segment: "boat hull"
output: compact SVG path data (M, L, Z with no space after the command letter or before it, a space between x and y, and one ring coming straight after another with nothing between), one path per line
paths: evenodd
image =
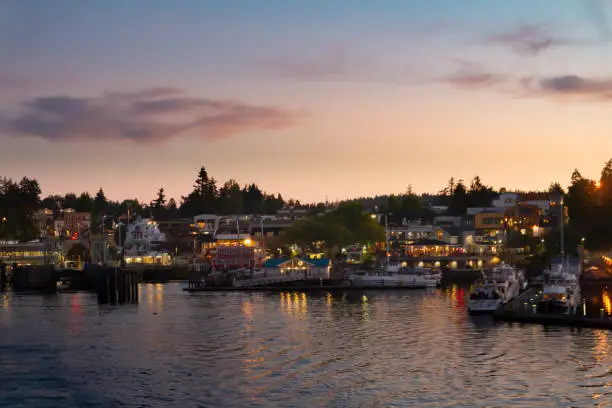
M430 279L395 279L387 277L354 277L348 280L351 286L358 286L388 288L392 287L403 288L434 288L439 286L439 281Z
M491 314L498 310L502 304L501 299L480 299L476 300L470 300L468 303L468 313L471 315L487 314Z

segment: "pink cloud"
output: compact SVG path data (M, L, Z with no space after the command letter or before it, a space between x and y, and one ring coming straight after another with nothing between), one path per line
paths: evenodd
M227 137L240 133L265 130L276 130L292 126L302 117L300 113L273 106L258 106L235 101L188 97L176 88L154 88L142 91L108 93L100 97L77 97L65 96L39 97L24 103L22 112L17 116L0 118L0 127L13 135L34 136L53 141L72 140L122 140L150 142L165 141L183 134L188 131L196 131L204 138L210 139Z

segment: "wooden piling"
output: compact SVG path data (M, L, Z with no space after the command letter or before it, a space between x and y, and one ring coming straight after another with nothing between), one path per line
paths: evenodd
M111 304L117 304L134 303L138 301L138 285L140 281L138 271L122 269L117 267L107 268L100 267L97 271L98 276L97 283L98 303Z

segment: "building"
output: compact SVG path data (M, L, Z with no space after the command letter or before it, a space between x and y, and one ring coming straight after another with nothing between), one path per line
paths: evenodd
M408 244L408 242L421 239L430 239L442 241L449 244L454 244L458 243L458 237L450 234L441 227L431 224L423 224L420 222L405 222L400 225L390 225L387 227L389 235L390 244L393 246L394 241L401 244Z
M172 262L170 255L165 247L165 235L160 231L157 223L151 219L143 219L139 217L127 226L125 241L123 245L124 251L124 259L127 264L145 264L168 265Z
M319 258L315 259L305 258L296 258L273 258L266 261L263 268L266 276L272 276L276 275L283 276L296 276L303 277L304 280L313 279L329 279L332 265L330 258Z
M250 223L249 230L251 235L256 239L263 238L264 241L270 238L279 237L283 231L293 226L294 225L294 221L290 219L261 219L259 220L254 220Z
M264 258L263 249L254 245L248 240L242 245L218 245L215 249L214 255L212 259L212 264L215 268L220 269L258 268L262 268Z
M36 212L34 216L35 221L40 233L41 238L49 236L53 236L53 232L54 224L53 222L54 218L54 214L52 210L48 209L41 209Z
M90 228L91 224L91 212L67 212L63 214L63 227L67 232L68 235L72 235L75 233L81 233Z
M517 193L512 193L506 192L508 193L503 193L499 194L498 198L492 201L491 206L497 208L509 208L513 207L519 203L520 199L520 195Z
M16 264L20 266L27 265L41 265L58 264L61 255L54 246L52 242L43 242L24 243L10 242L0 242L0 262L11 265Z
M208 235L214 236L218 230L221 217L213 214L202 214L194 217L193 223L198 233Z
M175 257L180 255L184 258L190 257L194 249L194 245L204 237L198 234L198 231L194 224L193 220L189 218L177 219L161 221L157 221L158 227L161 233L163 233L166 240L167 247Z
M286 207L277 211L276 216L277 219L294 220L304 218L309 215L309 209L307 208Z

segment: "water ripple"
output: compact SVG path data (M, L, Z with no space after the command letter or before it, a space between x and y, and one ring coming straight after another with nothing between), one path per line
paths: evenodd
M338 294L182 293L178 285L141 285L139 306L97 306L95 295L66 293L58 296L24 296L3 293L0 314L0 407L241 407L439 407L556 406L563 407L612 405L611 335L607 331L570 329L512 324L497 324L487 317L469 318L465 310L466 289L456 288L434 291L367 292Z

